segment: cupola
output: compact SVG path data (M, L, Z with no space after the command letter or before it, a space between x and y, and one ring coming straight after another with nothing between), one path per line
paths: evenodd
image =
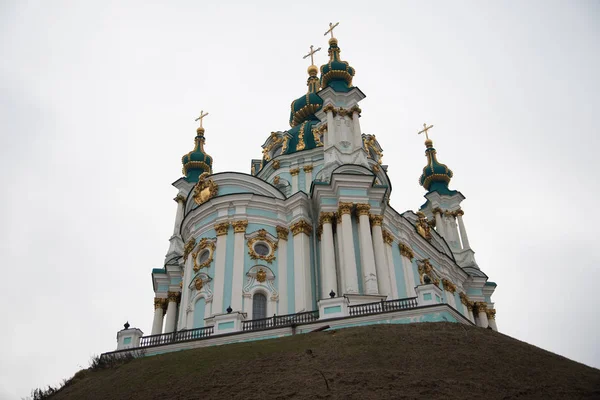
M197 134L195 138L195 145L194 149L182 157L183 172L188 182L197 182L200 175L206 172L212 175L212 157L205 152L204 147L205 139L204 134L205 130L202 126L202 120L208 113L201 112L200 117L196 120L200 120L200 127L197 128Z

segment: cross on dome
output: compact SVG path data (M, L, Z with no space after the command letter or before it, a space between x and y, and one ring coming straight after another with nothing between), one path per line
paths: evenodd
M203 126L203 118L207 116L208 114L209 113L204 113L202 109L201 112L198 118L195 119L195 121L200 121L200 128L204 127Z
M427 124L425 123L423 124L423 128L422 130L418 132L418 134L425 133L426 137L426 140L430 140L428 136L428 130L434 127L432 126L434 125L427 126Z
M310 56L311 58L311 65L314 65L314 54L322 49L320 47L315 50L313 50L314 45L311 45L310 48L310 52L304 56L303 55L303 59L305 59Z
M331 38L333 39L334 37L333 32L334 28L336 28L339 24L339 22L332 24L331 22L329 23L330 29L325 32L324 35L325 36L329 33L331 33Z

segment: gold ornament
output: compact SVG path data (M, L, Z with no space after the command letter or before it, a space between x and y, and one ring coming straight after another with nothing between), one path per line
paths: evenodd
M358 203L360 204L356 204L356 213L358 216L367 215L368 217L370 209L370 205L366 203Z
M496 309L487 309L486 312L488 319L493 320L495 320Z
M299 174L299 168L293 168L295 169L290 169L290 171L289 171L292 176L295 176Z
M329 223L327 224L332 224L333 221L335 217L335 214L332 212L321 212L320 217L320 224Z
M452 282L445 278L443 278L442 281L444 288L444 289L450 293L454 294L456 290L456 287Z
M167 294L168 302L179 302L180 298L180 292L168 292Z
M273 180L273 184L275 185L279 185L280 183L280 176L275 176Z
M228 231L229 227L229 222L225 222L217 224L214 226L216 233L216 235L219 236L226 235Z
M234 221L232 224L232 225L234 229L234 233L245 233L248 223L248 221L246 220L242 220L238 221Z
M209 267L213 259L214 252L216 245L211 241L206 238L202 238L199 243L199 251L193 254L193 260L194 264L193 269L196 273L200 269ZM198 254L202 254L204 249L208 249L209 253L209 257L202 263L198 264Z
M312 172L313 168L313 165L305 165L307 166L303 166L303 169L305 173Z
M267 275L265 271L262 268L258 270L258 271L256 274L256 280L261 283L265 282L266 280Z
M188 255L192 251L196 244L195 240L192 236L186 243L184 247L184 251L183 256L184 260L186 260Z
M399 243L398 245L400 250L401 255L406 257L410 260L412 260L414 258L414 254L411 248L407 245L403 243Z
M462 292L458 294L460 295L459 296L463 305L468 306L469 302L469 299L467 295L463 292Z
M312 226L306 220L302 219L295 223L290 226L293 235L295 236L301 233L308 235L312 234Z
M370 221L372 226L382 226L383 219L383 215L372 215L371 213L370 217Z
M475 308L477 308L478 313L485 312L487 312L487 304L483 302L477 302L473 305L475 305Z
M382 231L383 240L384 240L386 244L391 245L393 242L393 236L389 231L385 230Z
M200 291L203 287L204 282L203 282L202 278L198 277L194 280L194 285L197 291Z
M280 161L278 160L274 160L272 165L274 170L276 170L280 168Z
M276 229L279 239L286 240L288 239L288 235L289 231L288 229L282 226L277 226Z
M247 244L249 251L250 258L255 260L260 259L265 261L271 263L276 259L275 252L278 246L277 243L270 240L265 229L261 229L256 236L249 240L248 240ZM261 242L268 246L270 250L269 254L265 255L260 255L254 250L254 246L256 242Z
M340 216L346 214L351 214L351 212L353 207L353 203L349 202L339 202L338 209L339 214L340 212Z
M420 235L427 240L430 240L432 236L430 231L431 227L428 223L427 218L422 212L417 212L418 219L416 227L416 229L419 234Z
M218 194L218 185L211 179L207 179L210 174L206 172L201 174L198 181L195 186L193 192L193 198L196 204L200 205L204 203L214 197Z

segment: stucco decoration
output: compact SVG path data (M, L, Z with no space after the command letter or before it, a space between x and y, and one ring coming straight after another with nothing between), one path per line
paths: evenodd
M212 299L213 293L210 287L210 283L212 279L209 275L203 272L200 272L193 276L188 286L188 287L192 292L192 299L196 297L196 295L200 293L204 293L207 302Z
M246 282L243 288L243 296L249 298L253 295L251 293L253 288L257 286L261 286L269 292L270 296L270 300L277 301L279 298L279 294L274 285L275 276L273 272L269 267L262 265L256 265L249 270L246 274L247 278Z
M253 260L263 260L271 264L276 258L275 253L278 246L278 238L270 234L265 229L261 229L250 234L246 235L247 239L248 253ZM261 251L264 247L265 251Z
M208 179L210 173L204 172L206 173L201 174L198 181L195 186L193 190L193 198L196 204L200 205L204 203L214 197L218 194L218 186L212 179Z

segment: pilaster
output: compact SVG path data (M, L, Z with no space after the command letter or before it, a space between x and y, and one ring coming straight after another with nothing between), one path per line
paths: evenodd
M248 220L240 220L232 223L234 230L234 257L231 302L231 308L235 311L242 311L242 307L243 293L242 289L243 285L244 271L245 241L244 237L248 223Z
M408 297L413 297L417 295L415 289L416 285L413 271L412 260L414 258L414 254L411 248L407 245L403 243L399 243L399 247L401 255L402 267L406 284L406 292Z
M369 216L370 204L356 204L357 215L359 220L359 241L365 289L365 294L372 295L379 294L373 249L373 244L370 227Z
M290 313L288 309L288 298L289 294L287 288L287 283L288 279L287 274L287 262L288 238L289 230L285 227L281 226L277 226L276 229L279 240L278 250L278 274L277 281L278 279L279 305L278 314L284 315Z
M215 254L215 267L213 289L214 294L213 296L212 313L219 313L223 311L223 301L225 282L225 269L227 240L227 234L230 226L229 222L223 222L215 225L215 229L217 237L217 240ZM205 317L209 317L207 314Z
M353 204L349 203L340 202L338 212L341 216L342 224L342 234L344 257L344 265L343 263L345 283L343 290L344 294L358 294L358 280L356 262L354 255L354 246L351 215Z
M322 212L320 216L320 224L322 227L321 250L321 275L322 277L320 286L321 290L320 299L326 299L330 297L329 293L332 291L338 294L335 260L335 248L333 238L333 233L332 224L334 217L334 212Z
M294 276L296 289L295 298L295 312L308 311L312 310L312 294L310 274L310 269L311 263L310 256L309 237L312 232L312 227L307 221L302 219L291 225L290 229L293 235L294 251Z
M391 282L388 264L386 258L386 250L383 238L382 225L383 219L383 215L371 215L370 217L372 232L372 237L378 288L379 294L386 295L389 299L391 296Z

